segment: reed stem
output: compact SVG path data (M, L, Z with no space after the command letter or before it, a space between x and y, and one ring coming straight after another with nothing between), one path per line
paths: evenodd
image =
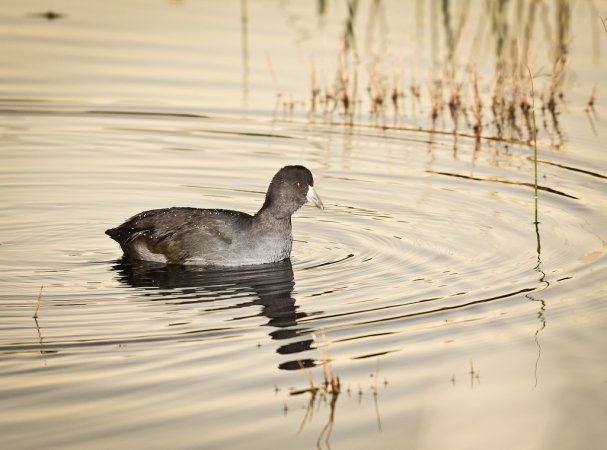
M38 318L38 314L41 302L41 298L43 289L43 285L41 285L37 299L36 309L34 314L33 318L36 319Z
M527 67L531 84L531 114L533 127L532 132L533 145L534 153L534 185L534 223L537 224L539 223L538 218L538 160L537 156L538 152L537 147L537 132L535 114L535 95L534 91L533 78L529 67Z

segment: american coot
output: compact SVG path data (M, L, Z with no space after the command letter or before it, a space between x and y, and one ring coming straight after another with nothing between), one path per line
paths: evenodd
M292 236L291 215L308 200L319 208L325 209L313 186L313 176L307 168L297 165L283 167L274 176L267 191L264 204L254 216L242 212L219 209L201 209L186 207L175 207L142 212L132 217L118 227L107 230L106 234L119 243L126 256L134 259L165 263L217 266L233 266L256 265L280 261L290 257L292 246Z

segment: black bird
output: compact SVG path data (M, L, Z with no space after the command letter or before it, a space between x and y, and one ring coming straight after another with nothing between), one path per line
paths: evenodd
M107 230L106 234L119 243L126 256L134 259L173 264L186 264L216 266L237 266L256 265L281 261L289 258L292 247L292 233L291 216L308 200L321 209L325 209L315 190L312 173L301 165L282 167L274 176L267 191L264 204L254 216L242 212L220 209L202 209L186 207L175 207L142 212L132 217L119 226Z

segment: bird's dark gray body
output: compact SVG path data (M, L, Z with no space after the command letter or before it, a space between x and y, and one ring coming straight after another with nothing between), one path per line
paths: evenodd
M304 166L286 166L274 176L268 189L265 202L257 214L251 215L242 212L220 209L201 209L186 207L177 207L145 211L132 217L118 227L107 230L106 234L119 243L126 255L134 259L165 263L206 265L213 266L232 266L255 265L280 261L290 257L292 246L292 236L291 215L309 200L322 209L322 203L313 188L312 174Z

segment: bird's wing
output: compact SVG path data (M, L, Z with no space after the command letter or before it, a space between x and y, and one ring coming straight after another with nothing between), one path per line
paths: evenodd
M127 255L140 259L162 260L162 258L171 263L181 263L189 259L199 259L212 261L215 255L225 254L233 242L250 224L252 217L247 214L233 211L189 208L169 208L142 212L134 216L118 227L106 232L120 244Z

